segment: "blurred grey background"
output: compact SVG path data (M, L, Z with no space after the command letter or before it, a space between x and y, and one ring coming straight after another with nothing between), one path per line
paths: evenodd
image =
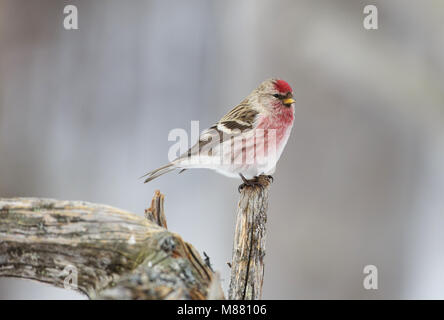
M222 273L224 289L228 285L235 212L240 181L227 178L205 170L189 171L181 175L170 174L145 185L138 177L166 162L169 148L168 132L176 127L190 131L190 120L200 120L201 130L209 126L240 101L264 79L274 76L287 80L294 87L296 98L296 119L292 135L279 164L272 187L269 211L264 299L344 298L361 299L444 298L444 51L444 1L413 1L252 1L114 1L0 0L0 197L30 196L89 201L108 204L142 214L157 188L166 194L166 210L169 228L210 256L214 268ZM0 298L83 299L79 294L24 280L0 279ZM78 5L80 30L66 31L63 27L63 7L68 4ZM377 265L379 273L379 290L368 291L363 288L363 267L369 264ZM366 4L375 4L379 11L379 30L363 29L363 9Z

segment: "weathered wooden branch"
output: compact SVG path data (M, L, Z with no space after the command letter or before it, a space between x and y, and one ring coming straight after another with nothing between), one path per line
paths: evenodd
M180 236L167 230L165 216L163 210L163 195L156 193L151 206L146 213L147 219L109 206L77 201L61 201L31 198L0 199L0 276L32 279L62 287L66 286L67 268L71 274L71 286L91 298L106 299L223 299L223 294L220 288L219 277L210 270L193 246L183 241Z
M183 241L179 235L168 231L164 210L164 196L157 191L151 203L151 207L145 211L145 218L108 206L79 201L60 201L47 199L27 198L0 199L0 276L32 279L62 287L68 286L96 299L224 299L219 277L191 245ZM261 181L262 186L246 186L242 191L239 201L231 267L229 299L261 299L264 267L265 243L269 180L263 177Z
M264 271L265 242L266 232L265 226L267 218L268 202L268 190L270 182L266 176L260 176L262 186L246 186L242 189L237 211L236 226L233 246L231 268L231 278L228 296L230 299L239 300L254 300L261 299Z

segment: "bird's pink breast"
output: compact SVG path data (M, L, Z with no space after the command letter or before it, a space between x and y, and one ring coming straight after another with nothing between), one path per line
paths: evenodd
M288 135L288 128L292 126L294 119L294 107L288 107L276 106L273 113L270 115L262 118L259 122L257 128L265 130L265 131L270 130L275 130L276 134L276 144L279 146L282 141L286 139L286 135Z

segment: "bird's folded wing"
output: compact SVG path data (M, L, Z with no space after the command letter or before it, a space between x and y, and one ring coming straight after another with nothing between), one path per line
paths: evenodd
M241 103L229 112L216 124L218 129L226 133L232 133L232 131L242 131L246 130L253 129L258 116L258 112L249 106L251 105Z
M199 138L199 141L185 153L179 157L179 159L189 157L202 151L203 148L209 150L226 141L247 133L248 132L254 129L259 113L248 105L241 103L224 116L218 123L203 131Z

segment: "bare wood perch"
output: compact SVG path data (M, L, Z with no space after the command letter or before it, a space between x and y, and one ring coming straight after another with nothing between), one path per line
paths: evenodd
M91 298L104 299L223 299L218 277L209 269L193 246L183 241L179 235L166 230L166 222L163 210L163 196L157 191L151 207L147 212L147 216L151 221L131 213L108 206L79 201L59 201L46 199L26 198L0 199L0 276L23 278L31 279L63 287L66 275L62 272L68 265L77 269L78 290Z
M260 176L260 182L262 186L246 186L242 189L237 211L236 226L233 247L231 267L231 278L228 296L229 299L240 300L254 300L261 299L264 273L265 240L266 236L265 224L267 219L269 178L265 176Z

